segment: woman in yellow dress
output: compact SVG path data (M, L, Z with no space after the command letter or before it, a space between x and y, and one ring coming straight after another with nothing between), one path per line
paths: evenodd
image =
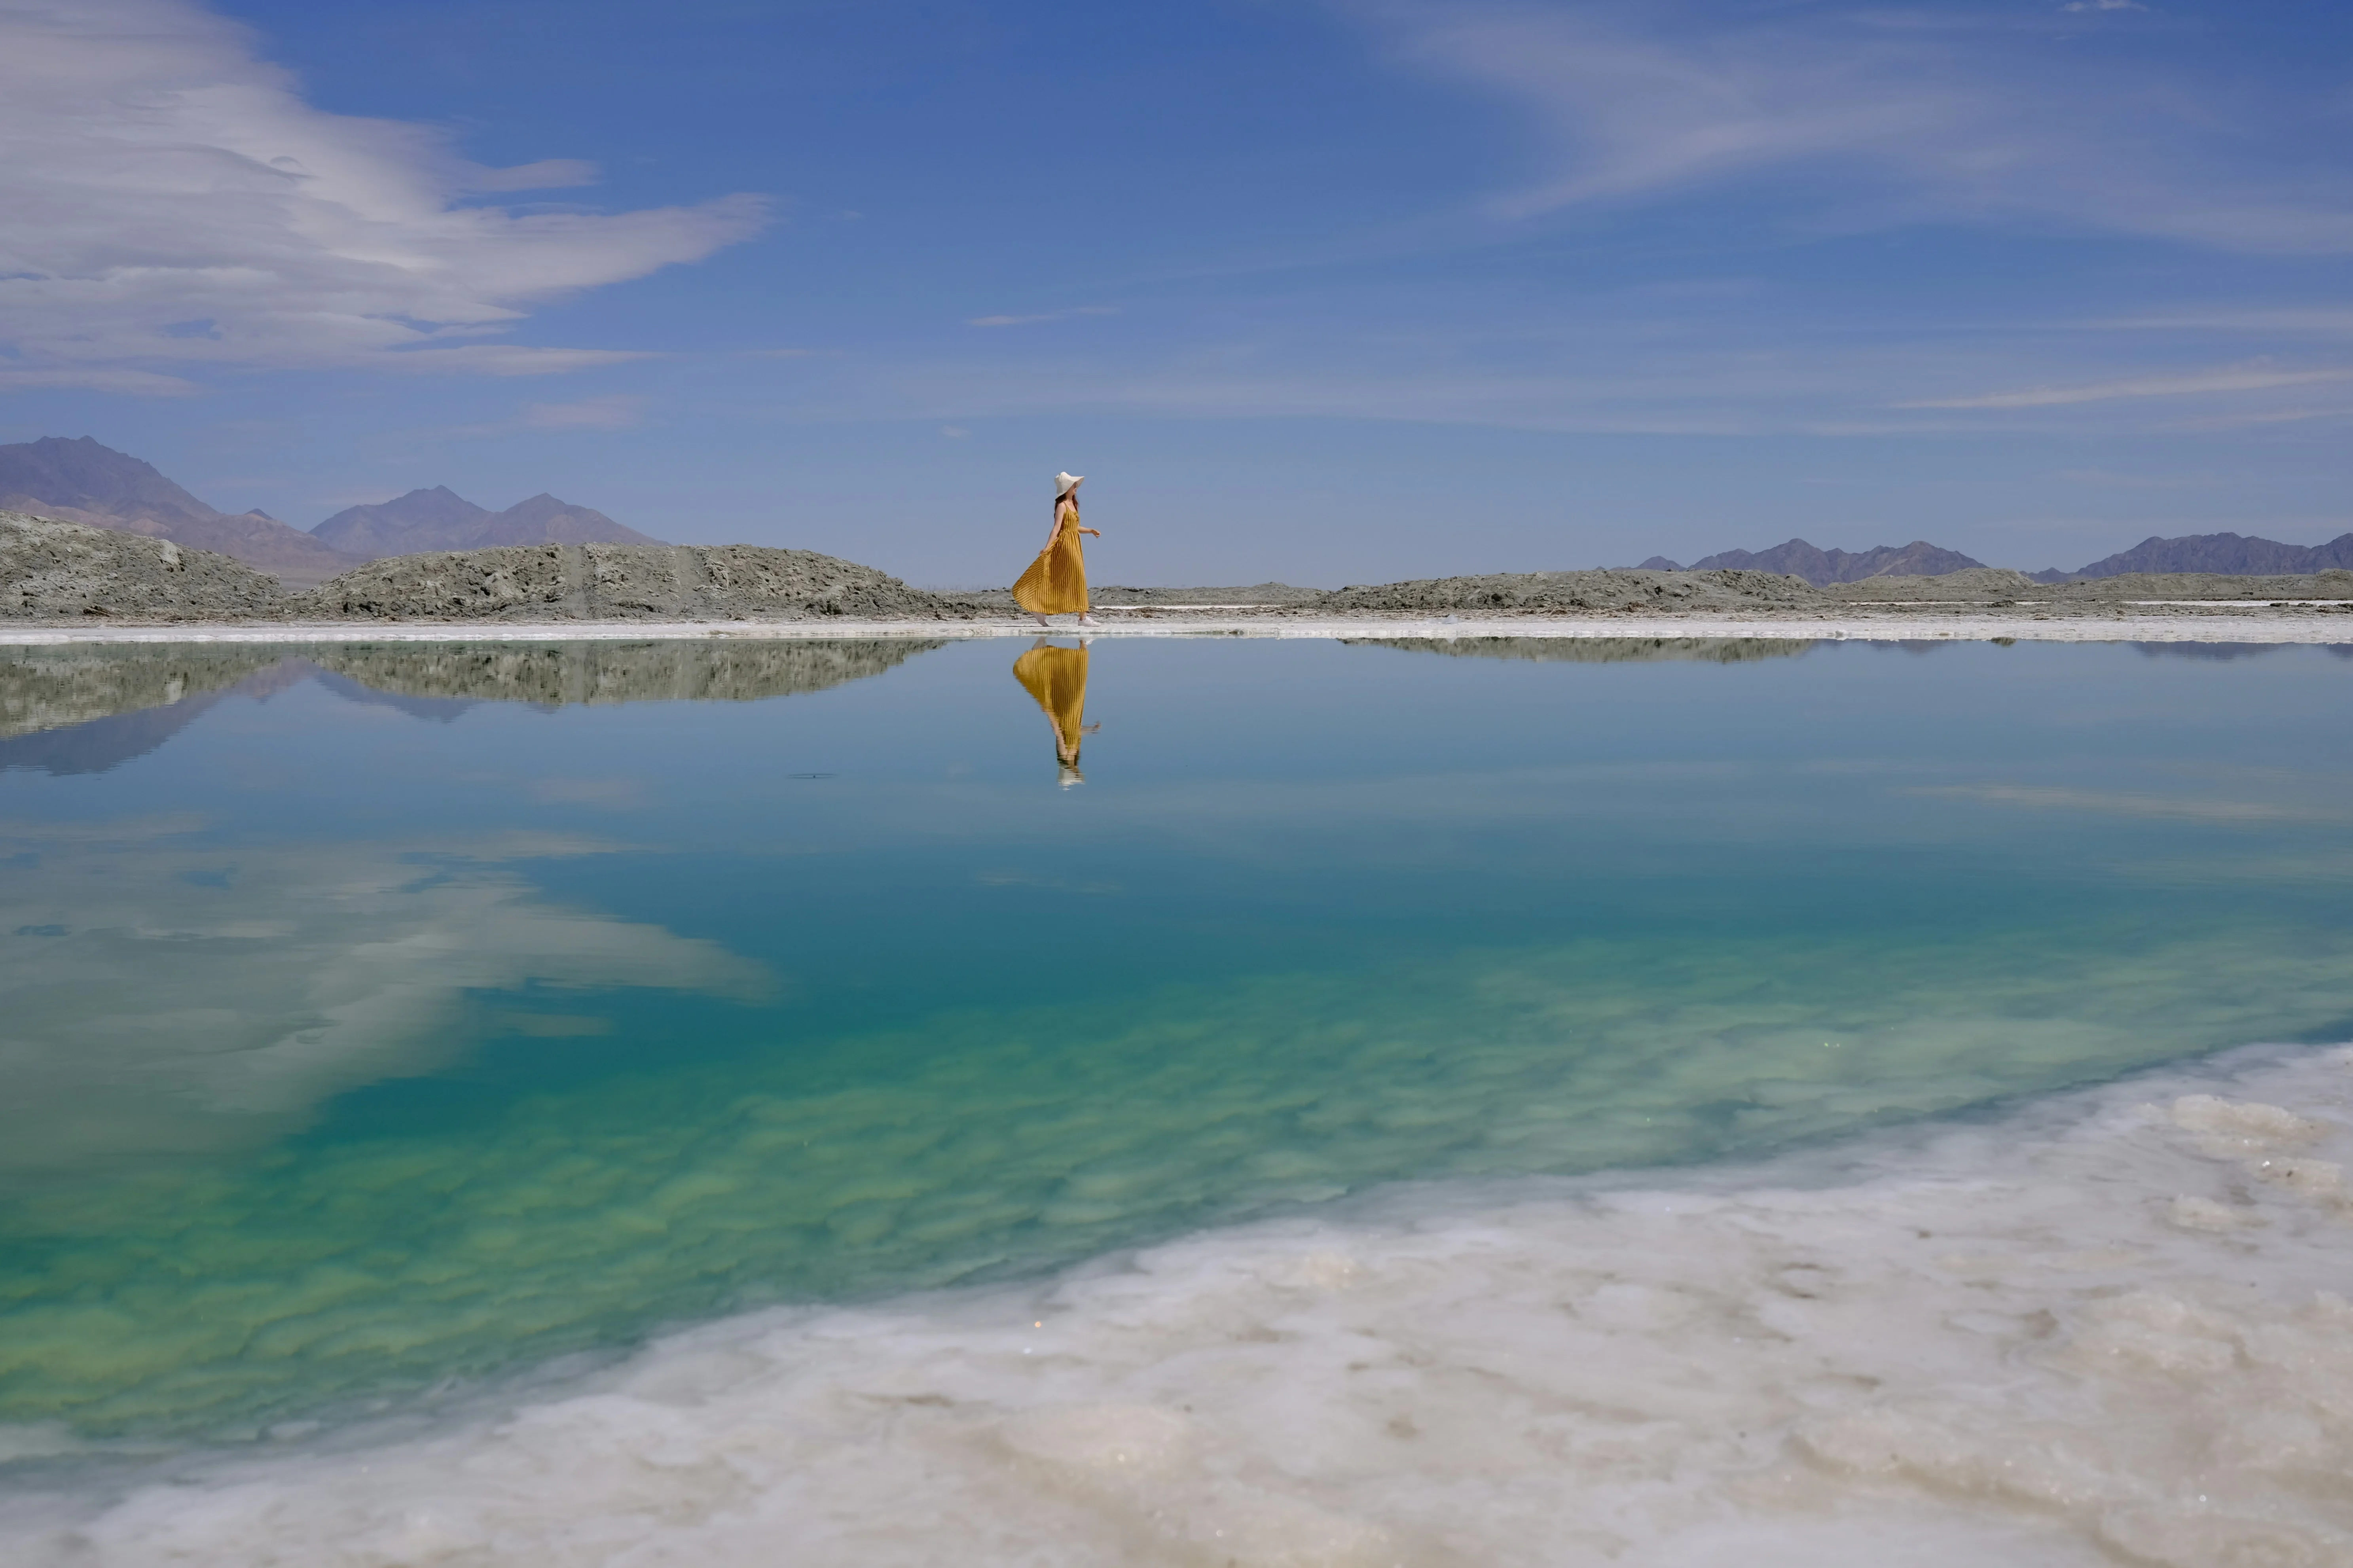
M1060 783L1064 787L1085 781L1078 767L1082 739L1101 727L1083 722L1089 658L1087 647L1065 648L1041 640L1017 659L1012 673L1041 708L1052 727Z
M1018 606L1035 616L1041 626L1048 625L1047 616L1077 612L1083 626L1096 625L1090 613L1081 534L1100 535L1100 531L1081 527L1075 494L1084 477L1063 473L1056 475L1057 493L1052 529L1046 545L1013 586L1012 594Z

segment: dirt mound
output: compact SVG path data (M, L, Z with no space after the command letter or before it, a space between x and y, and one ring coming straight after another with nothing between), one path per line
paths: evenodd
M1164 605L1240 605L1308 607L1321 604L1327 591L1271 582L1250 586L1171 587L1099 586L1091 590L1091 596L1099 604Z
M1277 583L1245 586L1149 587L1127 585L1090 584L1090 599L1096 609L1111 605L1163 606L1208 605L1243 605L1276 608L1314 608L1322 603L1327 591ZM1007 587L994 587L957 593L952 596L993 614L1022 613Z
M1822 591L1829 599L1849 603L1870 602L1976 601L1992 604L2021 603L2080 605L2137 600L2197 600L2353 599L2353 571L2333 570L2308 575L2259 576L2217 574L2126 574L2079 582L2046 584L2024 573L1985 567L1934 577L1882 577L1833 585Z
M229 557L161 539L22 513L0 512L0 619L50 620L86 617L132 621L205 621L283 615L290 599L276 579Z
M1823 594L1800 578L1782 574L1745 570L1671 573L1639 569L1467 576L1344 588L1323 595L1312 607L1322 612L1475 613L1482 616L1559 614L1571 611L1671 613L1684 610L1723 611L1820 605Z
M2014 599L2021 595L2042 597L2048 592L2027 574L2009 569L1980 567L1930 576L1883 576L1831 585L1822 590L1828 597L1845 602L1998 601Z
M520 701L546 705L617 703L649 700L747 700L812 692L885 672L917 654L944 646L938 640L873 638L818 641L745 641L540 643L403 643L382 645L321 645L303 651L312 665L379 691L401 696Z
M872 568L809 552L750 546L641 546L595 544L510 547L391 557L371 562L288 602L295 618L501 622L871 618L966 619L978 612L973 603L920 591Z
M1451 657L1538 662L1603 663L1682 661L1728 663L1801 656L1815 646L1813 639L1743 638L1519 637L1496 637L1449 638L1342 638L1344 646L1380 647Z
M2041 588L2037 595L2062 603L2086 601L2144 600L2353 599L2353 571L2334 569L2312 574L2256 576L2214 574L2126 574Z

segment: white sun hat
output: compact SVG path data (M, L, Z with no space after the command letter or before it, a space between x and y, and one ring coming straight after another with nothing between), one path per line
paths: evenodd
M1075 476L1066 472L1060 472L1056 475L1057 493L1058 497L1068 494L1077 489L1083 481L1084 476Z

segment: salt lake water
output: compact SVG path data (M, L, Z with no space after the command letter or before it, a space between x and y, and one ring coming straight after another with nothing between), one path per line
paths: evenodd
M1090 648L1078 765L1011 667L1026 642L436 644L0 650L0 1556L12 1563L1888 1563L2353 1562L2353 1196L2341 1179L2353 1007L2353 648L1500 639L1388 643L1109 637Z

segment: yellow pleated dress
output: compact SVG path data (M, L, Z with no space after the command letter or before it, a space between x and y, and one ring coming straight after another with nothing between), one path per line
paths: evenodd
M1017 659L1012 672L1046 714L1053 727L1058 760L1067 767L1077 764L1082 742L1089 655L1088 649L1046 647L1029 649Z
M1090 608L1084 564L1081 543L1079 512L1074 495L1066 502L1057 502L1057 531L1013 586L1013 595L1022 609L1037 615L1083 613Z

